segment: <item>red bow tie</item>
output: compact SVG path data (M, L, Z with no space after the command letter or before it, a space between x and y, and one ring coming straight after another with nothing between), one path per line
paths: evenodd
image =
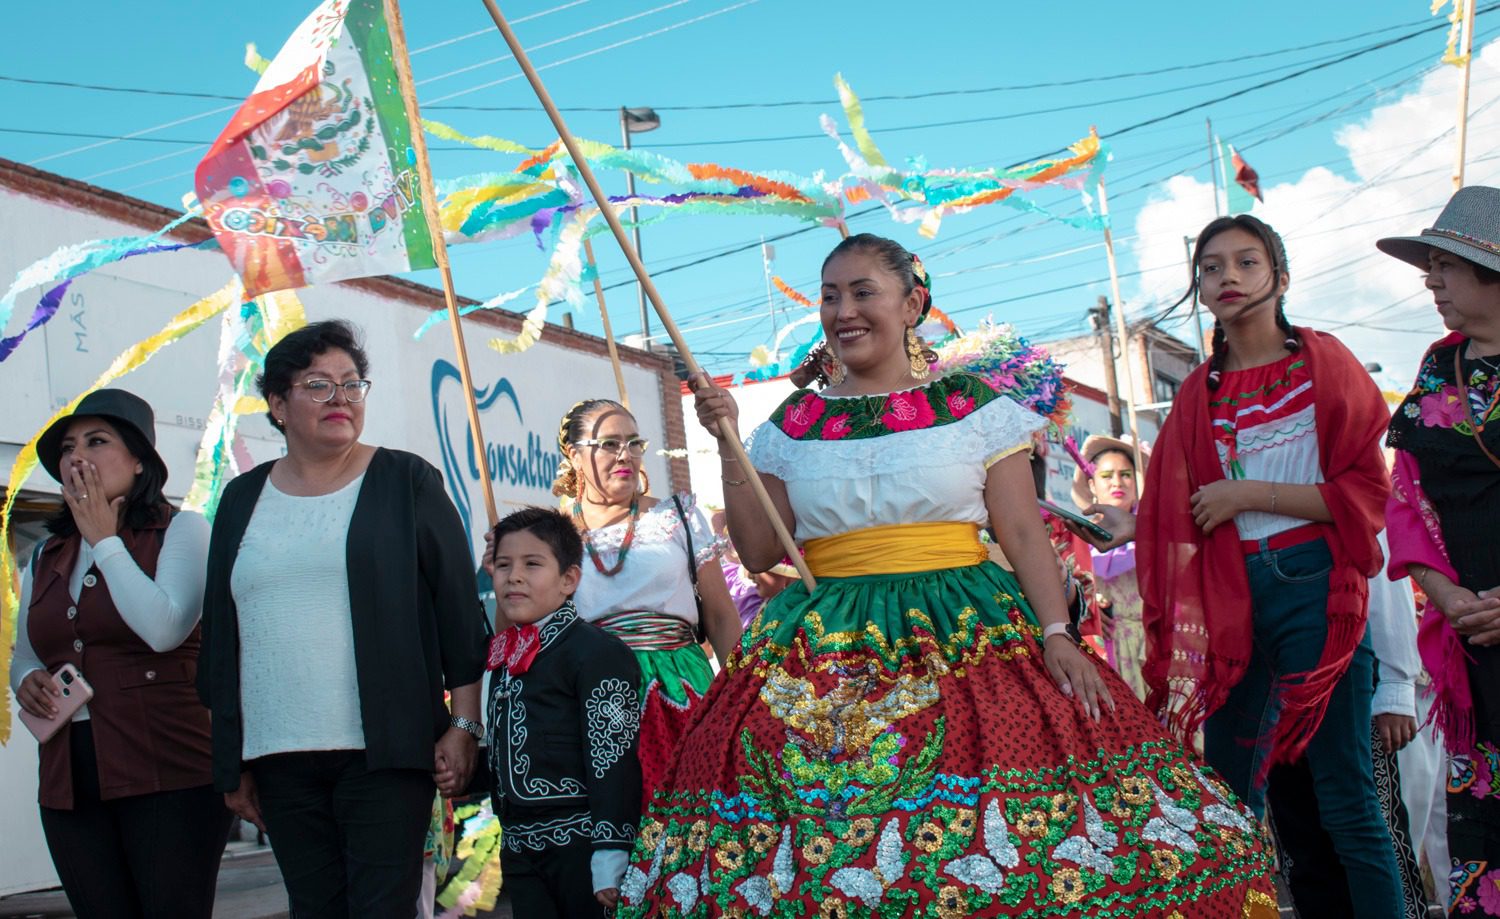
M511 676L520 676L528 670L540 648L539 630L534 623L509 627L491 639L487 668L492 671L504 666Z

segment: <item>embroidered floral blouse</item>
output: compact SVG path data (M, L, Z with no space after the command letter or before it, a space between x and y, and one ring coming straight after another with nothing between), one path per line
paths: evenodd
M1031 433L1046 422L973 375L954 374L914 389L884 395L825 397L807 389L796 392L751 435L749 453L754 467L785 482L796 519L796 538L800 541L881 525L926 522L968 522L989 525L983 490L988 465L1029 444Z
M1480 591L1500 584L1500 543L1492 537L1494 520L1500 515L1500 469L1481 449L1475 438L1475 423L1481 427L1480 435L1489 452L1500 455L1500 359L1459 359L1467 385L1470 406L1467 413L1461 401L1454 364L1456 352L1468 345L1466 340L1433 348L1424 359L1413 388L1393 415L1387 445L1411 453L1420 469L1422 488L1436 513L1447 552L1465 587Z
M583 576L574 599L580 615L590 622L620 611L647 611L663 613L697 624L698 618L688 560L688 536L672 499L664 498L648 511L641 512L627 559L619 572L610 578L601 573L586 554L582 563ZM695 569L723 554L723 543L717 539L693 495L686 493L678 496L690 527ZM601 560L607 567L615 564L628 527L626 522L593 530L592 538Z
M1314 485L1323 481L1315 423L1313 382L1306 360L1295 352L1271 364L1224 373L1219 388L1210 398L1209 410L1219 456L1226 478ZM1306 524L1305 519L1254 511L1238 514L1234 520L1241 539L1260 539Z

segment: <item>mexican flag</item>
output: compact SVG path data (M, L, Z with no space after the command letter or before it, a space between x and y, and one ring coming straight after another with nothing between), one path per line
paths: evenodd
M432 244L422 206L406 108L402 100L382 0L325 0L298 28L267 67L253 93L233 117L196 169L195 186L209 225L243 281L247 295L338 280L435 266Z

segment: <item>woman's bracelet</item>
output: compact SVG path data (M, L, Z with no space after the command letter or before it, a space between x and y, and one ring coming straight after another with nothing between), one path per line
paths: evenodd
M1051 623L1043 628L1042 636L1044 642L1051 637L1058 635L1063 635L1071 638L1068 632L1068 625L1065 623Z
M1423 566L1420 570L1412 569L1412 575L1413 579L1425 594L1427 590L1424 582L1431 572L1431 568Z
M726 478L722 478L721 481L724 485L733 487L742 486L748 484L748 479L743 479L735 480Z
M1271 485L1271 503L1270 514L1277 514L1277 498L1276 483L1272 482Z

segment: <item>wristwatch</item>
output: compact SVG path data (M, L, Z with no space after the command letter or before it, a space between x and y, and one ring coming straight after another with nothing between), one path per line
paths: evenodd
M460 729L472 735L478 740L483 740L484 734L484 728L479 722L460 716L455 715L450 718L450 725Z

